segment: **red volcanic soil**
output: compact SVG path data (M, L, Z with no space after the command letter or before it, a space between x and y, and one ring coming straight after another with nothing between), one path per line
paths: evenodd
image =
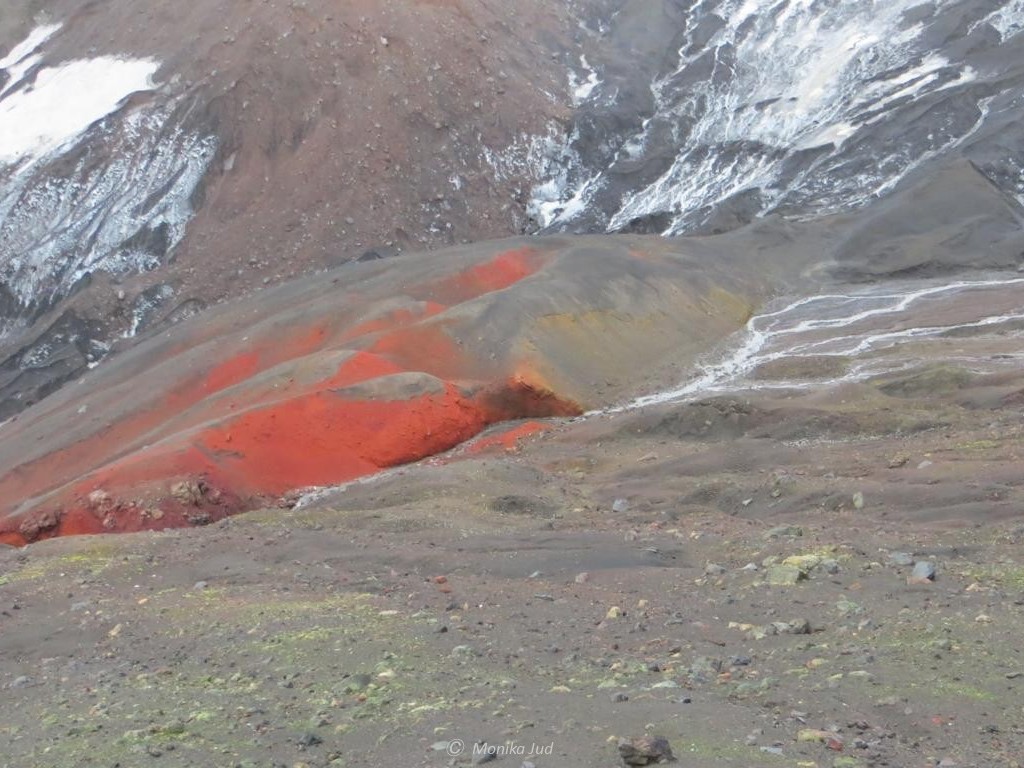
M513 452L518 450L521 441L531 436L539 434L550 429L550 425L543 422L530 421L505 428L496 429L492 434L485 435L471 442L466 448L467 453L475 455L484 453L499 452Z
M491 259L406 291L424 302L422 311L396 310L342 332L340 338L354 346L361 340L369 349L349 352L320 378L268 388L257 383L260 373L331 350L333 334L318 316L287 334L250 339L249 347L166 393L165 407L130 416L88 440L23 466L0 481L3 496L36 496L59 469L115 448L111 445L174 419L180 429L161 440L88 472L23 514L7 517L0 526L0 542L17 545L48 536L154 529L211 521L301 487L339 483L448 450L496 422L532 416L565 416L580 413L580 406L542 390L517 375L454 380L478 368L446 333L443 325L417 324L453 306L509 287L532 274L545 263L541 253L525 246L501 252ZM229 398L209 398L230 390Z
M745 322L744 298L712 306L693 286L725 294L738 288L715 274L711 280L661 240L552 239L489 244L348 267L274 288L257 297L224 306L144 342L18 416L0 430L0 542L15 545L66 534L121 532L203 524L243 510L278 504L301 488L337 484L449 450L502 421L578 414L602 401L609 376L619 370L645 370L692 338L715 340ZM512 449L520 438L544 428L529 422L478 443L471 450ZM704 331L693 329L696 311Z
M338 376L322 383L325 388L247 411L115 462L75 483L62 497L72 499L55 510L50 505L24 517L17 530L0 533L2 542L17 545L41 538L71 534L123 532L207 523L252 506L258 501L304 487L339 483L448 450L472 437L490 424L527 415L567 416L579 413L578 407L516 380L467 393L451 382L438 383L438 389L403 399L365 400L335 389L337 378L347 378L344 364ZM372 380L376 357L369 357L367 380ZM167 481L177 477L199 478L172 483L167 495Z

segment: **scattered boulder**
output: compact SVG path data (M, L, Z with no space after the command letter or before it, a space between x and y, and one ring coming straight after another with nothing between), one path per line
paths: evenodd
M798 619L789 622L779 621L764 625L755 625L730 622L730 627L744 631L750 639L762 640L768 637L783 634L799 635L813 633L813 627L807 619Z
M797 619L789 622L774 622L772 626L776 628L780 634L787 634L798 635L811 634L812 630L811 623L806 619Z
M863 614L864 608L857 603L846 598L843 598L836 602L836 610L842 615L846 616Z
M473 749L474 754L473 761L475 765L483 764L494 761L498 759L498 751L497 747L483 742L478 742Z
M797 734L796 740L799 742L819 742L824 744L829 749L835 751L843 751L843 741L837 734L831 731L814 729L802 729Z
M180 503L187 506L201 506L206 493L206 486L202 481L190 480L185 480L173 484L171 487L171 496Z
M631 739L620 739L618 746L618 752L625 766L643 766L666 763L676 761L667 738L660 736L645 735Z
M823 742L832 736L832 732L818 729L801 729L796 736L797 742Z
M42 510L31 514L21 521L18 530L19 534L25 542L33 542L43 533L56 528L61 523L61 515L55 510Z
M773 528L765 533L765 538L769 539L784 538L793 538L802 537L804 534L802 527L793 525L781 525Z
M791 586L806 578L807 574L803 569L793 565L773 565L768 568L767 579L769 584L775 586Z
M317 735L308 731L302 735L297 741L298 745L303 748L310 748L322 744L322 739Z
M805 572L809 571L819 566L823 560L821 556L813 554L804 554L802 555L795 555L787 557L783 560L782 565L787 566L794 566Z
M102 489L98 489L88 493L87 502L90 508L101 515L110 511L115 505L113 498L109 493Z
M703 683L713 681L721 671L723 665L720 659L703 656L699 656L691 664L689 671L691 682L696 683Z
M887 558L892 565L904 567L909 567L915 565L915 559L912 553L906 552L891 552Z
M910 461L910 457L905 454L895 454L888 462L887 467L890 469L896 469L904 467Z
M908 584L929 584L935 581L936 575L936 567L934 563L930 561L920 561L915 564L912 572L908 578Z
M360 673L351 676L342 689L343 694L354 694L359 693L367 688L372 681L372 677L368 674L364 673Z

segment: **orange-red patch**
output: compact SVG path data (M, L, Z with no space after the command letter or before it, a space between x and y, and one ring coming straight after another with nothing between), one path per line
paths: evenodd
M473 441L467 448L467 453L476 454L497 450L507 452L518 450L521 440L548 430L550 425L535 421L525 423L502 429Z
M449 305L461 303L495 291L502 290L533 274L543 266L544 259L541 253L530 247L522 247L500 253L488 262L476 265L454 275L427 285L412 294L425 299Z
M17 545L57 535L106 533L202 524L247 509L304 486L337 484L386 468L445 452L499 421L579 414L579 407L498 367L494 361L472 359L448 333L446 323L428 320L458 302L503 289L531 275L543 265L543 254L526 247L508 251L452 276L408 292L423 303L417 310L401 309L339 333L336 319L311 324L255 327L245 349L202 372L182 371L152 397L139 399L147 406L101 426L90 437L12 469L0 482L0 497L8 500L0 515L0 542ZM346 388L403 372L426 372L441 382L440 390L393 400L362 398ZM288 361L351 350L336 370L315 381L308 378L319 358L313 358L304 375L269 377L259 375ZM542 423L528 422L480 441L472 450L514 449L520 440L547 427ZM173 487L184 479L208 490L200 501L181 500ZM343 342L368 336L363 349L348 348ZM26 510L12 511L23 499L37 499ZM203 339L214 347L225 342Z

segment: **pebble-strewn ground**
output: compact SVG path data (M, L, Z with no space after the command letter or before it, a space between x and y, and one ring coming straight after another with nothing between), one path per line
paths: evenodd
M1019 766L1024 764L1024 657L1018 640L1024 627L1024 526L1020 518L1020 399L962 405L981 391L961 376L959 388L887 395L870 382L828 396L742 395L561 424L507 447L499 438L477 451L414 466L299 509L260 511L198 529L100 538L64 538L0 553L0 714L5 766L469 766L477 740L497 748L495 766L620 766L619 739L663 735L682 766Z

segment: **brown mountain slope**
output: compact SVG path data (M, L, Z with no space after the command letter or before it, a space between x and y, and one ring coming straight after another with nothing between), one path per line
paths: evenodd
M159 60L155 90L136 94L121 108L118 118L158 108L172 110L162 131L196 133L216 142L216 153L189 202L195 212L182 242L169 253L141 235L127 244L155 248L159 267L116 276L95 269L47 309L11 311L28 324L3 341L5 413L12 413L82 372L93 356L88 339L107 343L135 330L140 315L148 327L262 286L362 256L424 249L521 233L527 192L538 173L530 153L530 137L548 135L568 113L564 62L575 28L566 6L530 0L510 4L463 0L448 2L251 2L137 3L127 0L99 3L57 0L41 11L38 2L17 2L5 11L0 30L0 50L10 49L43 20L63 24L42 50L42 67L81 57L129 56ZM34 350L58 346L64 350L29 370L19 361ZM47 173L77 173L77 149ZM85 157L90 165L105 163L103 143L92 142ZM70 328L78 343L63 344Z

